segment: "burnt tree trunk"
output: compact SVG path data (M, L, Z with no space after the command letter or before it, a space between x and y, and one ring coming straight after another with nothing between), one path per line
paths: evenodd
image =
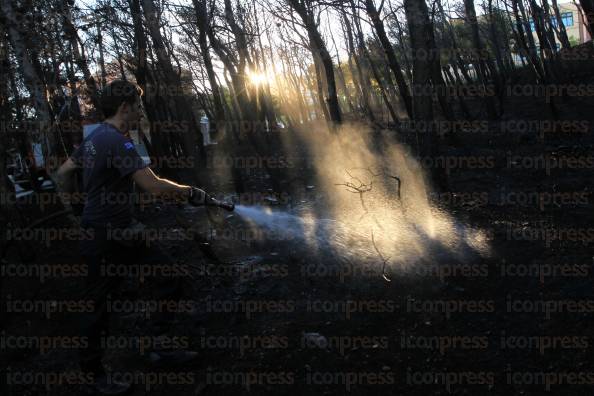
M82 72L85 82L86 91L89 98L95 109L98 118L102 118L102 113L99 101L98 91L96 82L89 68L88 62L76 28L72 20L72 14L68 0L65 0L61 2L62 8L62 20L64 33L72 49L75 63Z
M594 0L580 0L580 4L582 8L586 18L586 23L588 24L589 28L589 32L594 35Z
M17 59L18 67L30 96L36 115L37 126L39 134L37 137L45 148L44 153L46 159L58 152L58 143L51 131L51 118L50 107L45 94L45 88L43 83L34 66L34 61L30 56L27 46L27 33L22 30L22 26L18 22L19 19L14 8L10 0L1 0L1 9L5 22L9 40ZM53 167L57 166L57 161L46 161L46 165L49 164Z
M379 13L375 6L373 0L365 0L365 7L373 25L388 61L388 64L396 80L397 85L406 110L409 117L413 119L413 104L409 88L405 80L403 72L392 45L389 40Z
M162 75L167 88L163 95L167 100L168 107L171 113L175 115L175 118L183 124L180 131L184 147L185 155L189 156L194 159L193 163L197 166L199 161L206 161L204 150L202 143L202 139L197 139L197 133L198 123L194 118L189 102L183 93L180 77L174 70L160 30L160 21L153 0L142 0L142 7L148 30L153 43L153 50L157 58L157 63ZM197 182L198 180L197 167L194 174ZM173 90L173 96L169 93Z
M193 0L197 19L199 35L198 36L198 43L200 47L202 57L208 78L212 93L215 112L215 119L218 124L225 120L225 114L223 102L213 65L207 39L207 32L209 28L208 23L208 14L206 4L206 0Z
M431 81L433 72L432 70L433 66L431 60L426 56L413 56L413 85L415 88L413 95L412 115L415 122L415 130L419 137L420 147L417 148L421 156L431 156L435 152L434 137L433 135L434 131L431 125L433 117L432 93L433 89ZM425 1L411 0L405 0L404 5L413 55L418 54L423 52L428 54L430 48L429 39L425 25L426 20L425 16L427 12Z
M487 70L489 69L494 70L494 67L488 67L489 62L485 57L487 56L480 35L479 28L474 5L474 0L464 0L465 11L466 15L466 20L471 31L472 44L474 51L473 61L479 82L479 83L485 87L485 92L489 92L486 88L487 84ZM485 99L485 103L488 115L490 119L495 119L497 116L497 110L492 97L486 95ZM494 81L496 91L499 91L497 82Z
M552 0L552 6L555 17L557 24L557 36L563 48L567 49L572 48L568 38L566 29L562 19L560 11L557 0Z
M312 10L308 8L307 3L301 0L287 0L292 9L299 15L306 29L308 34L310 50L314 58L319 57L320 63L323 69L320 71L324 73L326 81L326 90L327 96L325 99L327 105L329 120L334 124L338 125L342 123L342 117L337 92L333 61L324 41L318 29Z

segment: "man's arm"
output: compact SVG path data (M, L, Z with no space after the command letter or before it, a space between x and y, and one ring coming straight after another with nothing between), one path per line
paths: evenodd
M56 185L56 190L62 204L67 211L71 212L68 216L68 218L73 225L79 224L75 216L80 215L72 207L73 202L74 184L74 173L79 167L72 157L71 157L66 160L54 174L52 179Z
M113 146L113 158L119 160L114 163L120 174L123 177L130 175L135 183L143 190L149 193L166 198L171 198L180 201L184 201L194 205L204 205L207 196L205 192L192 186L180 184L174 182L170 180L158 177L144 162L135 149L133 143L128 139L122 137L115 142Z
M152 194L164 196L172 196L180 200L187 201L192 187L187 185L178 184L170 180L158 177L149 167L145 167L136 171L132 174L132 178L141 189Z
M200 206L204 205L211 206L218 206L231 211L235 208L233 204L221 202L211 196L203 190L196 187L179 184L167 179L159 178L149 167L145 167L136 171L132 174L132 178L140 188L152 194L171 197L179 200L186 201L194 206Z

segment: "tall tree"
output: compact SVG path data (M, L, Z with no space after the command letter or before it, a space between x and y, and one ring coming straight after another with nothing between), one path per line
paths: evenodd
M45 93L45 86L34 64L37 60L30 56L28 45L30 41L28 37L29 32L23 31L23 26L19 21L17 13L11 0L1 0L1 10L8 34L9 40L15 55L21 76L22 76L30 96L33 107L35 111L36 121L36 127L31 132L37 135L36 138L43 146L46 159L58 152L58 143L51 131L51 125L52 119L50 111L50 106ZM46 161L47 164L54 166L56 161Z
M404 0L404 6L408 27L413 57L413 100L412 113L415 124L421 128L417 133L422 133L422 144L420 148L421 155L429 155L434 151L435 147L432 142L433 136L433 129L429 126L433 119L432 93L433 89L431 82L433 65L428 55L431 47L430 41L426 27L427 17L427 7L424 0L420 1L416 0Z
M74 60L81 71L84 77L86 92L99 118L101 117L101 113L97 85L95 79L90 70L87 58L76 27L73 21L73 17L71 7L69 0L61 0L61 11L64 34L69 44L74 56Z
M413 109L410 91L403 74L402 68L397 58L394 50L385 30L384 24L380 16L381 8L377 9L374 3L374 0L364 0L365 9L370 18L388 61L388 64L396 80L399 92L405 106L406 111L410 118L413 118Z
M557 0L552 0L552 6L554 13L556 22L557 30L557 36L563 48L567 49L571 47L570 41L569 41L566 29L558 4Z
M333 61L325 43L318 29L318 22L314 16L314 11L310 0L286 0L291 7L299 16L308 34L310 49L314 58L319 57L322 66L326 81L327 91L327 96L325 99L327 104L330 121L336 124L342 124L342 116L337 94L337 90L335 78Z
M164 38L161 32L159 13L158 13L153 0L142 0L142 7L149 33L153 43L153 47L164 84L158 84L164 88L163 95L167 99L167 103L171 112L176 115L176 119L184 123L185 130L180 131L183 136L185 154L193 158L197 167L199 160L205 161L204 151L201 140L197 139L198 122L195 120L192 109L183 92L180 76L175 72L169 55L166 46Z
M589 31L594 34L594 0L580 0L580 4L583 10L587 20L586 21L589 27Z
M488 67L491 62L486 53L479 30L479 26L474 5L474 0L464 0L465 17L471 32L471 38L473 50L473 61L479 82L484 88L485 86L484 93L489 91L485 88L488 84L488 70L495 70L494 66ZM485 98L485 102L489 118L494 119L497 117L497 110L492 97L486 94ZM496 90L499 88L494 76L491 77Z
M222 98L214 69L207 39L209 27L208 19L208 12L206 4L206 0L193 0L194 7L196 15L199 34L198 35L198 41L200 48L202 57L208 78L212 93L215 111L215 115L217 122L225 120L225 115L223 99Z

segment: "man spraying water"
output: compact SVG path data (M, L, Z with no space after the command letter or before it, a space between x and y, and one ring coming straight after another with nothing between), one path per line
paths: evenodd
M129 386L108 381L101 362L101 335L108 332L109 315L106 300L119 289L123 277L106 275L103 270L106 266L153 265L166 265L173 261L156 246L112 238L120 231L129 229L133 222L132 213L133 201L133 182L146 192L159 196L169 196L196 206L218 206L233 211L233 205L218 201L201 189L159 177L150 169L137 152L133 142L127 135L132 126L138 123L141 113L141 89L128 81L116 80L105 86L101 96L101 104L105 119L82 143L57 171L57 181L62 193L72 193L72 179L76 170L81 168L83 176L83 192L86 197L81 224L85 234L94 236L81 242L81 252L89 269L86 281L86 298L96 303L93 313L80 315L80 328L82 335L88 337L89 347L81 351L81 370L94 375L96 391L102 394L118 394L127 391ZM158 291L168 299L176 301L181 297L180 285L170 281L165 285L158 287ZM178 360L187 359L189 355L180 350ZM163 325L167 325L172 319L168 318ZM130 235L121 231L118 235Z

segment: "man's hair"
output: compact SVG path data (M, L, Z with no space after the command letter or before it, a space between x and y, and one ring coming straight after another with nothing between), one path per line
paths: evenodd
M143 92L139 86L133 83L123 80L114 80L106 85L101 92L101 100L100 98L101 109L105 118L111 117L117 113L118 109L122 103L127 103L131 105L135 104L140 98Z

